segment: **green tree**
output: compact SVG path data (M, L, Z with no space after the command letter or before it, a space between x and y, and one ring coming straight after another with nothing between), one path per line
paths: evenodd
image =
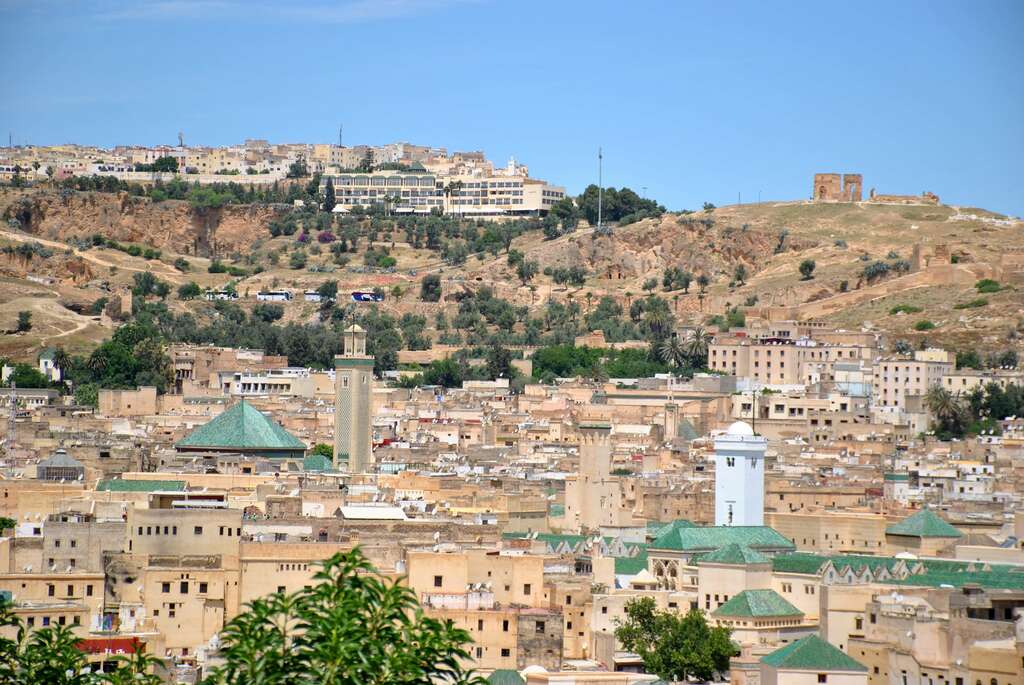
M252 316L253 318L266 323L271 323L284 317L284 307L280 304L264 302L259 302L252 308Z
M441 277L437 274L428 274L421 280L420 299L425 302L436 302L440 301L442 293Z
M336 205L336 194L333 182L333 179L329 178L326 183L323 205L323 211L328 212L332 212Z
M193 281L191 281L178 287L177 295L180 300L190 300L198 297L203 293L199 285Z
M741 285L745 284L747 276L747 270L744 264L739 264L735 267L734 276L734 280Z
M434 682L455 685L484 685L484 681L460 664L469 658L470 635L450 622L426 617L411 590L380 576L358 549L326 559L314 577L318 584L291 594L277 593L249 603L246 609L224 627L220 655L224 661L206 681L207 685L233 685L237 683L258 683L262 685L286 685L317 682L326 685L429 685Z
M963 406L956 395L936 383L925 392L925 404L935 420L937 432L944 436L962 437L968 418Z
M108 663L109 673L92 672L85 653L79 648L80 638L71 627L59 625L32 630L28 629L21 618L15 615L9 602L1 602L0 607L0 628L13 638L0 637L0 682L16 685L126 685L157 685L164 682L157 671L164 667L157 659L139 649L132 654L117 657Z
M669 681L687 681L691 678L706 682L729 668L730 658L739 652L731 640L729 628L708 626L703 611L692 609L684 615L671 611L657 611L653 597L631 599L625 606L626 621L619 621L614 634L626 649L639 655L647 671Z
M321 443L317 443L313 448L311 452L312 455L321 455L333 460L333 446L328 444Z
M303 178L309 175L308 172L308 168L304 158L300 157L295 161L290 164L287 172L286 177L292 179Z
M488 349L486 360L487 375L492 379L503 378L511 379L514 375L514 370L511 366L511 352L505 347L499 344L492 344Z
M291 254L289 260L289 266L295 270L300 270L305 268L307 261L306 253L301 250L297 250Z
M337 299L338 288L338 284L336 280L331 280L323 282L316 291L322 299L322 300L333 301Z
M690 365L695 368L703 368L707 367L708 349L714 337L707 330L699 326L689 332L685 341L684 346Z
M642 289L646 291L650 294L657 288L657 280L653 278L648 278L650 279L646 279L642 285Z
M46 388L50 387L50 380L35 367L31 365L22 363L18 363L13 366L13 369L6 381L7 388L15 385L19 388Z
M802 276L802 280L809 280L813 278L813 273L816 267L815 261L811 259L805 259L799 263L799 271Z
M657 351L658 355L662 361L678 369L684 367L687 363L689 359L685 346L678 336L672 336L663 340Z
M32 318L32 311L23 310L18 312L17 317L17 323L16 332L27 332L31 330L32 326L31 320Z
M525 260L525 259L518 262L516 269L517 275L525 286L539 271L539 263L535 260Z

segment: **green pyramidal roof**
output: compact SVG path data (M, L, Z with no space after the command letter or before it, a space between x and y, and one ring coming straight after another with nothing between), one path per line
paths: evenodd
M767 589L760 590L745 590L734 596L711 613L715 617L765 617L800 616L804 613L790 603L773 590Z
M700 556L696 561L701 562L734 565L741 565L769 563L770 559L766 556L744 545L736 543L730 543L714 551Z
M497 669L488 676L487 681L490 685L524 685L525 681L521 675L517 671L509 669Z
M843 671L866 672L867 668L831 644L814 635L810 635L768 654L760 662L781 669L815 670L820 671Z
M684 521L685 525L673 523L659 531L658 537L650 544L649 548L691 552L708 552L719 549L732 543L743 545L757 550L766 549L795 550L795 545L789 540L773 529L767 526L695 526Z
M930 509L924 509L895 524L886 527L886 534L928 538L957 538L962 537L962 533L941 518Z
M280 425L243 400L197 429L176 444L177 447L228 449L305 449L305 444L292 435Z

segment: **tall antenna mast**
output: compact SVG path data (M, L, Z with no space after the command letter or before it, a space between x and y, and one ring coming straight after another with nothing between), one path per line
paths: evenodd
M338 138L338 145L339 147L343 147L343 125L339 125Z
M598 218L597 233L601 234L603 230L602 205L603 197L603 156L601 147L599 145L599 151L598 155L599 163L599 186L598 209Z
M12 380L10 396L10 409L8 423L6 446L8 453L10 453L15 443L16 429L17 399L16 386L16 382Z

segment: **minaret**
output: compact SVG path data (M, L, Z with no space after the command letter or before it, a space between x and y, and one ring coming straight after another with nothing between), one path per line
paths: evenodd
M373 375L374 357L366 355L366 331L357 325L352 325L343 332L343 355L335 357L335 385L336 391L335 420L334 463L336 468L347 462L349 473L362 473L367 471L372 459L371 440L370 394Z
M715 526L764 526L764 486L765 474L764 459L767 446L766 438L756 435L750 425L738 420L730 425L726 433L715 438Z

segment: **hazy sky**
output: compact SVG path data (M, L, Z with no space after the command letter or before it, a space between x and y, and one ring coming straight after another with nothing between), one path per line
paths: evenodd
M492 0L164 0L0 0L0 135L13 134L16 143L158 144L175 142L180 129L189 144L222 145L257 137L284 142L333 142L343 122L346 144L406 141L458 149L483 149L497 162L515 154L536 176L564 184L574 193L596 179L597 145L604 148L604 183L646 191L672 209L734 203L740 191L744 200L807 198L815 171L861 172L867 189L896 193L936 192L944 201L1024 215L1024 6L1022 0L943 2L637 2Z

